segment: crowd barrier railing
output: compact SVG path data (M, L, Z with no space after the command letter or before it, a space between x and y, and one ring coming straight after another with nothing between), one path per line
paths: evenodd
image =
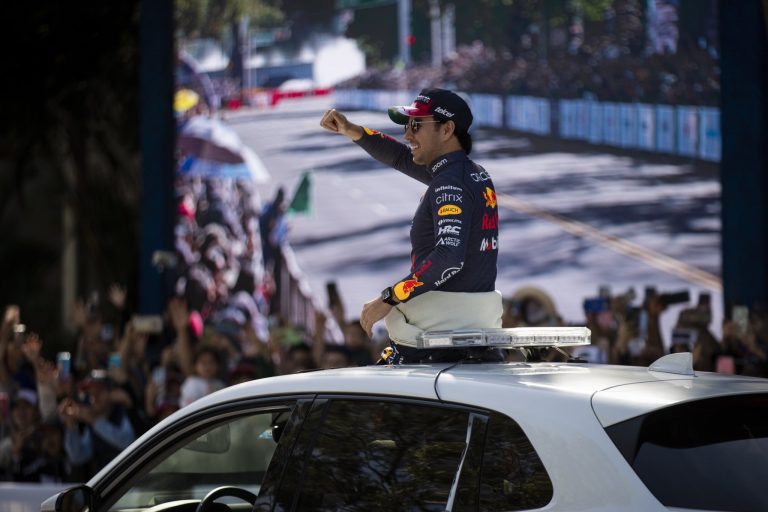
M476 126L503 128L540 135L582 141L592 144L682 156L715 162L721 160L721 132L719 107L610 102L580 99L551 99L542 97L469 93L468 97L472 107ZM392 105L409 104L418 91L408 91L337 89L333 92L335 106L339 108L367 110L383 110Z

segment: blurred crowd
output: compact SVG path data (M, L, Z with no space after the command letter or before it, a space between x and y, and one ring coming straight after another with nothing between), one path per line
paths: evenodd
M660 292L654 287L646 287L643 297L638 297L633 288L619 295L611 294L609 286L600 286L597 296L584 299L584 321L578 325L585 325L591 330L591 346L574 348L568 356L580 358L588 362L640 366L648 366L667 353L692 352L694 370L768 378L768 307L759 306L750 310L744 306L733 306L722 326L722 336L719 340L713 333L711 295L701 291L695 301L688 290L673 292ZM504 327L537 326L561 326L566 325L557 311L554 301L548 294L537 288L528 287L521 289L505 300ZM662 332L660 318L672 310L678 311L671 332ZM564 358L566 354L550 351L549 358L553 360Z
M162 316L138 315L130 311L129 291L117 284L102 292L94 292L78 302L71 315L77 337L69 347L44 348L43 340L23 323L22 313L16 305L6 306L0 328L0 479L24 482L84 482L151 426L187 404L216 390L248 380L318 368L374 364L381 349L368 338L356 319L348 321L333 283L329 283L330 304L317 310L305 325L292 325L280 311L279 291L283 250L287 235L285 191L278 189L271 201L262 204L250 182L179 176L177 184L177 219L174 252L156 253L153 262L172 292Z
M223 251L221 241L210 242L205 229L179 244L196 242L178 252L196 255L190 263L181 255L173 274L179 288L161 317L133 315L126 308L126 289L113 284L102 303L95 294L77 304L73 313L78 339L71 351L58 352L53 359L43 356L43 341L23 324L18 306L6 306L0 327L0 479L24 482L84 482L144 431L178 409L214 391L249 380L319 368L358 366L376 363L388 341L385 330L379 328L371 340L360 327L357 319L347 321L334 283L328 283L328 309L315 312L314 330L288 324L279 314L270 314L271 288L268 269L262 274L252 272L245 247L232 285L227 283L227 251ZM694 370L768 377L768 309L735 308L719 339L712 333L710 296L702 292L694 302L688 291L664 294L648 287L642 299L631 290L615 296L602 286L597 296L584 300L585 321L592 333L592 345L573 349L567 356L589 362L646 366L667 353L692 351ZM522 288L505 299L504 327L565 325L550 296L538 288ZM661 332L660 317L674 306L682 306L672 332ZM564 359L565 354L552 349L544 358L554 361ZM520 357L510 351L509 361Z
M527 95L559 99L590 99L601 101L657 103L675 105L719 105L720 87L719 57L713 48L705 44L682 41L676 53L641 55L627 54L624 48L608 38L601 38L590 43L586 43L571 51L552 51L547 59L540 59L533 49L517 53L492 48L478 41L470 45L461 46L439 66L421 65L406 68L371 68L361 75L338 86L343 88L416 90L440 84L448 88L471 92L510 95Z

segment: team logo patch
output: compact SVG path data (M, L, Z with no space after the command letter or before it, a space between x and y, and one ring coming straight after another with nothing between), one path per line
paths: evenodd
M412 279L408 279L397 283L394 287L394 293L398 300L403 301L407 299L416 287L424 285L424 283L419 281L418 277L415 274Z
M438 216L458 215L462 213L462 210L458 205L448 204L443 206L438 209Z
M496 237L492 237L488 238L483 238L481 242L480 251L490 251L498 249L498 242Z
M446 235L459 235L461 230L461 226L455 225L448 225L446 226L439 227L437 235L439 236Z
M487 186L483 195L486 200L486 206L492 208L496 208L497 204L497 199L494 190Z
M498 228L498 212L494 212L490 215L486 213L483 214L481 228L483 230L489 230Z

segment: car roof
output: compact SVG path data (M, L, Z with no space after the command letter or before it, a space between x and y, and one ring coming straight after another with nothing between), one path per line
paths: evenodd
M400 399L424 400L498 412L512 418L535 444L540 455L551 471L560 471L561 466L553 462L561 458L560 444L551 440L564 436L598 443L604 427L676 403L732 393L768 393L768 379L702 373L687 375L650 371L646 368L582 363L461 363L449 364L374 366L314 371L255 380L228 387L199 399L164 419L135 441L132 446L138 446L178 421L213 407L264 398L328 395L396 397ZM130 447L88 481L92 486L101 479L131 451ZM579 471L565 467L563 471Z
M592 407L601 424L607 426L676 403L730 394L768 392L768 379L699 372L692 376L655 371L640 367L579 363L462 363L458 364L386 365L314 371L256 380L230 387L202 398L182 410L188 413L219 403L252 398L257 396L311 394L358 394L405 397L450 402L505 412L509 408L504 404L514 398L526 401L533 397L556 401L584 402ZM500 400L501 395L511 399Z

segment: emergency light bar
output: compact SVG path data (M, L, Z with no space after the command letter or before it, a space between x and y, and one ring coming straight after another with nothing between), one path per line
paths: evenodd
M460 348L477 347L500 348L563 347L587 345L591 345L591 331L586 327L520 327L516 328L495 328L462 330L426 331L417 337L417 348L423 349L440 348Z

